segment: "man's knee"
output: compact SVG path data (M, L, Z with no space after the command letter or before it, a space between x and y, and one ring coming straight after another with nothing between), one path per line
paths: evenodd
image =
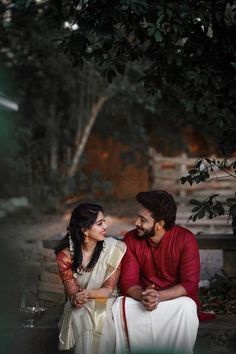
M197 317L197 308L196 304L191 298L184 296L179 298L178 298L181 308L183 311L189 314L196 315Z

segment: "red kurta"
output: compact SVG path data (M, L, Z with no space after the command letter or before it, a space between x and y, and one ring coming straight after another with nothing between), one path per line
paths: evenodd
M170 230L166 231L159 244L154 246L149 241L138 236L136 230L132 230L126 234L124 240L127 246L127 250L125 255L122 260L120 284L122 293L126 295L128 288L139 284L144 290L149 285L154 284L157 291L167 289L177 284L181 285L185 288L187 295L195 301L200 311L200 305L198 297L198 287L200 271L200 261L198 245L195 237L189 230L179 226L173 226Z

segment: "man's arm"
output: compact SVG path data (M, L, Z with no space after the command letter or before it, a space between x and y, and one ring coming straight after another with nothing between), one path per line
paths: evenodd
M179 283L167 289L163 290L159 290L159 300L164 301L174 299L181 296L189 296L196 292L198 288L199 277L200 271L200 266L199 251L196 239L191 232L191 236L185 238L181 257L179 266L180 272L180 279Z
M138 259L133 249L132 244L132 237L129 233L125 236L124 240L127 246L126 253L122 260L121 267L121 275L120 282L122 293L138 301L142 302L145 309L149 311L153 310L157 306L158 302L158 292L154 289L154 285L147 288L149 289L144 289L141 287L139 279L140 275L140 267Z
M198 291L198 286L200 278L200 261L199 250L198 246L197 241L194 235L189 231L190 235L185 240L180 261L179 272L180 276L180 280L179 284L185 289L187 296L191 296Z
M174 299L181 296L186 296L187 294L187 292L183 286L179 284L178 284L164 290L160 290L158 291L159 295L159 301L165 301L169 300Z
M174 299L183 296L190 296L197 291L198 287L199 278L200 270L200 262L198 245L194 235L191 234L190 237L185 238L181 257L179 266L180 272L180 278L179 283L167 289L161 290L156 290L156 294L154 288L151 293L148 289L144 290L139 286L134 286L127 290L127 294L132 297L142 302L145 308L149 310L154 310L157 306L159 302Z
M143 291L142 287L138 285L134 286L133 286L129 288L128 287L127 294L130 298L131 297L136 300L141 301L142 297Z
M132 246L132 237L131 233L127 233L124 238L124 242L125 242L127 247L126 252L121 262L121 263L120 286L122 294L127 295L134 298L134 299L138 300L142 291L142 289L140 283L140 266L137 258Z

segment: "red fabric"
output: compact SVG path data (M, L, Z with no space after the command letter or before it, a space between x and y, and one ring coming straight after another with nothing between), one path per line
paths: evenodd
M155 284L156 290L163 290L178 284L182 285L185 289L188 296L196 302L200 314L200 304L198 296L198 287L200 271L200 261L198 245L195 236L188 230L179 226L174 226L166 232L157 246L152 246L148 240L139 237L136 230L132 230L125 235L124 240L127 246L127 250L122 260L120 284L122 293L127 296L127 291L131 286L140 285L144 290L148 285Z
M66 292L70 299L72 304L76 307L77 303L75 299L75 295L81 290L78 284L76 279L73 277L72 266L72 259L70 253L68 249L65 249L61 251L56 255L57 266L58 264L59 273L65 288Z

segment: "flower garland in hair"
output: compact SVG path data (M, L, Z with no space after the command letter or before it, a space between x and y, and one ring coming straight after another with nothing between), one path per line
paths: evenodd
M70 232L70 225L68 225L67 228L69 240L69 251L71 255L72 259L72 263L73 262L74 252L74 246ZM78 275L76 271L73 271L73 276L75 279L79 276Z
M74 246L70 232L70 224L69 226L68 224L67 229L69 240L69 250L72 257L74 256Z

